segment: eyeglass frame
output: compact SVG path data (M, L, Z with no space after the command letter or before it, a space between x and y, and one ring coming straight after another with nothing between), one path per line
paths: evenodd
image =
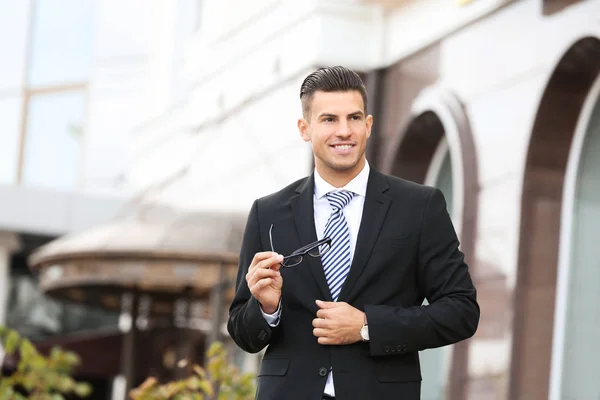
M314 242L313 242L298 249L294 251L289 255L284 257L280 264L282 268L287 268L294 267L300 264L303 260L305 255L308 255L314 258L322 257L322 253L317 256L314 256L308 252L324 244L328 244L329 247L327 251L331 248L332 238L326 237ZM297 256L300 256L300 261L292 265L284 265L285 261ZM269 231L269 238L272 252L275 252L273 244L272 231L274 224L271 224Z

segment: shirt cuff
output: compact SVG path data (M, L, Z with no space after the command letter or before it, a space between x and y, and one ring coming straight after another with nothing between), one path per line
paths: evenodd
M280 301L277 310L272 314L268 314L263 311L261 306L259 305L260 310L263 316L267 322L271 327L277 327L280 321L281 307L281 299Z

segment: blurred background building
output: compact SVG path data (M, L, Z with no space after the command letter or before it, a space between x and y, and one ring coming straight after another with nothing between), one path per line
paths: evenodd
M597 245L600 229L600 0L108 0L0 0L0 322L16 328L42 345L61 342L81 351L85 361L81 377L96 382L98 398L120 397L114 377L122 371L121 350L128 312L77 302L77 295L48 296L52 290L39 278L32 253L45 249L58 258L69 247L93 253L93 262L104 262L115 248L152 260L158 249L174 250L175 255L215 250L222 255L235 253L242 219L253 200L311 172L311 148L299 139L295 123L300 113L299 86L305 76L319 66L342 64L357 70L366 82L375 123L367 151L370 163L381 171L442 188L477 285L482 315L477 335L461 344L422 352L423 399L591 399L600 396L599 368L600 302L600 264ZM168 368L171 341L177 330L168 329L147 364ZM209 215L223 215L232 227L209 246L200 239L223 223ZM237 353L236 362L245 369L256 368L257 357ZM152 218L153 227L168 226L153 242L142 224ZM204 345L210 330L197 328L204 333L197 343ZM154 332L139 340L159 341Z

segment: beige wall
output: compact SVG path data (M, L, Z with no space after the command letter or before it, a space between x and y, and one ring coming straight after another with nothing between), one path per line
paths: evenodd
M388 102L382 115L383 136L381 165L390 167L398 149L393 143L402 138L402 131L411 117L410 106L424 87L437 86L454 93L464 105L474 138L478 167L479 205L473 270L479 291L482 315L479 331L470 342L468 397L474 399L496 399L507 398L512 341L513 293L517 278L523 177L530 136L539 103L549 78L561 57L575 41L584 36L600 36L600 18L590 18L600 15L600 1L584 1L550 17L543 17L539 0L525 0L516 2L446 37L438 44L400 61L388 69L386 75L388 91L382 94Z

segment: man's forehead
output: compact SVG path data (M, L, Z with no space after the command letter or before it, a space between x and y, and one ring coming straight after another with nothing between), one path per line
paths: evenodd
M337 91L333 92L315 91L312 101L312 111L319 113L324 112L327 110L332 110L328 112L336 111L345 113L349 112L362 111L364 108L363 100L359 91Z

